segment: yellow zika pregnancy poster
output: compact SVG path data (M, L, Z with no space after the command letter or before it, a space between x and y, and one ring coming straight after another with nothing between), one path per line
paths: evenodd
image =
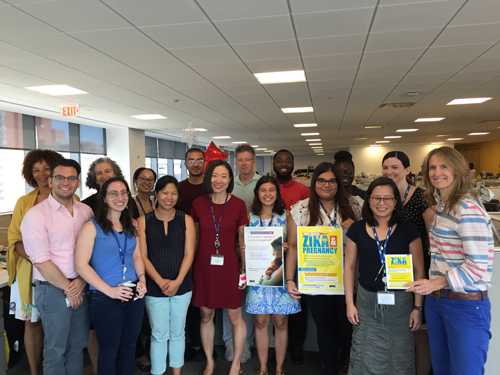
M299 292L303 294L318 295L340 295L344 294L343 278L343 232L341 227L321 226L298 226L297 231L298 271L298 284Z
M387 289L407 289L409 284L414 281L414 277L412 259L412 254L392 254L385 256L386 261Z

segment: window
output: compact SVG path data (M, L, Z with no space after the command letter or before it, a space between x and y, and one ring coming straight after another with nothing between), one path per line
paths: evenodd
M145 147L146 155L145 163L146 167L153 169L157 172L158 177L169 175L176 177L179 182L187 177L187 171L184 160L185 154L187 150L187 144L171 140L159 139L151 137L145 137Z
M0 111L0 148L27 149L31 149L35 148L35 126L34 117L17 113Z
M24 157L26 152L24 150L4 149L0 149L0 160L9 162L0 162L0 212L7 212L12 211L18 198L26 193L27 187L21 172Z

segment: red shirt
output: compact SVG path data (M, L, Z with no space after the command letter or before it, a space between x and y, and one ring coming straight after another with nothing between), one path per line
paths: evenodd
M280 184L280 190L281 196L287 210L293 205L299 201L309 197L309 188L303 184L292 179L286 183Z

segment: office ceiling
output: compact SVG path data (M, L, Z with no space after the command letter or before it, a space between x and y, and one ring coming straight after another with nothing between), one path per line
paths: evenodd
M211 136L230 135L233 139L217 143L231 145L230 141L245 141L275 150L286 146L298 154L312 154L300 132L319 131L327 152L352 145L370 144L402 128L420 128L416 133L405 133L399 142L429 142L443 140L435 135L463 136L467 142L500 138L500 1L496 0L128 0L31 0L0 0L0 104L14 103L56 112L61 104L75 102L79 104L82 123L98 122L150 130L182 139L186 138L185 128L207 128L207 132L197 135L198 142L206 142ZM299 69L305 70L307 82L270 85L260 85L252 73ZM69 84L90 94L72 97L53 97L28 91L23 87L48 84ZM495 98L481 105L445 106L452 98L479 97ZM280 107L313 106L314 113L284 115ZM167 120L141 121L129 117L141 113L158 113L167 116ZM416 117L447 117L440 123L414 124ZM387 102L414 102L410 108L379 107ZM294 129L292 123L319 123L316 129ZM491 135L480 137L466 136L470 131L490 131ZM366 130L364 125L383 124L383 129Z

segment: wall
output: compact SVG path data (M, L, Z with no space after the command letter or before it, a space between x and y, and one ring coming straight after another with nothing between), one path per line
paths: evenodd
M500 140L495 140L495 141L456 145L456 147L467 159L475 164L475 168L478 172L485 171L496 173L500 173Z

